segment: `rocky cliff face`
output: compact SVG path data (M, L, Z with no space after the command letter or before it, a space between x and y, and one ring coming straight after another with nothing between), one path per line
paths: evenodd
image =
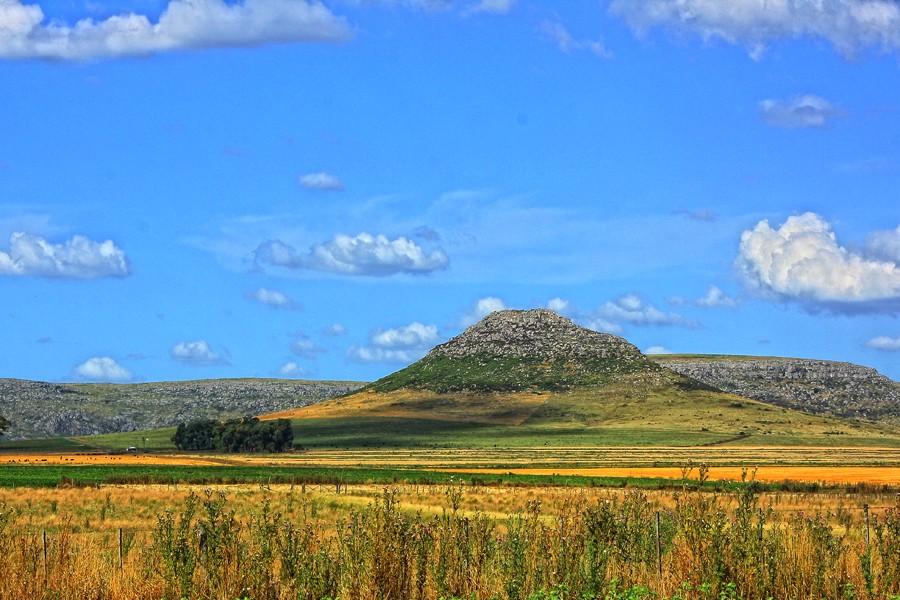
M676 372L730 393L780 406L818 414L827 414L840 417L900 422L900 385L870 368L848 363L805 359L660 355L652 358L658 363Z
M667 372L645 358L636 347L619 337L582 328L551 310L536 309L525 311L508 310L492 313L460 335L434 348L420 361L372 384L371 390L385 392L405 388L429 390L440 393L458 391L481 392L504 392L530 390L558 390L581 386L604 385L612 377L623 375L635 376L664 377Z
M13 379L0 379L0 413L13 424L3 439L85 435L166 427L197 418L228 418L269 413L316 403L357 389L362 385L346 382L319 382L255 379L190 381L141 384L55 384Z

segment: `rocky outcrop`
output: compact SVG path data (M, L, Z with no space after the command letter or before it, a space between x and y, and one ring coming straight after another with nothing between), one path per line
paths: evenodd
M900 422L900 385L870 368L848 363L819 360L777 358L659 355L652 359L674 371L730 393L783 407L813 413L868 420Z
M148 429L170 426L197 418L229 418L270 413L310 405L358 389L362 384L347 382L326 382L261 379L208 380L136 384L56 384L14 379L0 379L0 414L10 421L11 427L3 439L19 439L43 437L84 435Z
M620 337L584 328L548 309L505 310L492 313L453 339L432 349L427 356L458 358L483 355L509 358L581 360L612 360L642 364L646 362L646 358L636 347Z

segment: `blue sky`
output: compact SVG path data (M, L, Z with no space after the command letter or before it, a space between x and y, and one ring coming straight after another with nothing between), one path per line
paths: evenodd
M242 0L125 0L114 2L0 0L0 376L55 381L148 381L233 377L373 380L412 362L493 309L551 307L582 325L621 335L646 352L730 353L830 359L861 363L900 380L900 3L893 0L735 0L534 2L525 0Z

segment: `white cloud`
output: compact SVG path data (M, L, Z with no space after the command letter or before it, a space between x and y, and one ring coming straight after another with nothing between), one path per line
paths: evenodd
M348 358L354 362L372 363L381 362L409 364L419 359L439 341L440 337L436 325L414 322L406 326L376 331L370 336L368 345L363 346L353 345L348 352Z
M600 317L592 317L582 321L583 326L589 329L600 332L614 334L620 334L624 332L624 327Z
M437 327L432 324L427 325L415 322L407 326L379 331L373 334L370 340L373 345L385 348L416 348L433 345L439 338Z
M312 246L307 254L299 254L291 247L278 240L263 243L256 249L256 262L293 269L321 271L353 276L388 276L400 273L423 274L447 268L450 261L442 249L436 249L428 253L413 241L402 236L392 240L383 235L374 236L367 233L361 233L354 237L338 233L331 241Z
M761 118L769 125L785 128L824 128L828 126L830 119L844 115L842 111L823 98L813 95L804 95L785 100L779 100L767 99L759 102L758 106Z
M697 305L706 308L719 308L717 307L732 308L738 305L738 300L728 295L715 285L709 287L705 296L694 303Z
M478 322L489 314L494 312L507 309L507 307L502 299L495 297L487 297L477 300L474 306L461 320L460 326L466 328Z
M132 373L127 369L118 364L114 359L107 357L94 357L75 367L74 372L77 377L82 380L96 382L125 382L130 381L133 377Z
M71 279L94 279L112 277L124 277L130 275L130 266L124 252L111 241L96 242L78 234L63 244L53 244L41 237L17 231L10 236L10 252L0 252L0 275Z
M0 0L0 58L23 59L80 60L151 54L159 52L220 47L258 46L267 44L301 42L336 42L350 38L351 32L345 20L334 15L321 3L302 0L245 0L232 3L221 0L171 0L155 24L147 16L133 13L116 15L98 22L85 18L72 25L52 21L45 24L45 15L38 4L24 4L19 0Z
M278 375L285 377L301 377L309 375L309 371L294 362L287 362L278 369Z
M248 293L248 298L255 301L275 308L286 309L295 309L300 306L286 295L280 292L263 288L259 288L258 290Z
M329 191L344 191L344 184L338 177L324 172L305 174L299 178L299 182L303 187L310 190Z
M597 311L597 317L608 324L618 324L625 323L637 326L646 326L651 325L662 326L699 327L697 323L676 313L662 311L651 305L646 304L638 294L628 294L606 303Z
M878 231L871 234L867 241L867 249L872 255L888 261L900 264L900 225L895 230Z
M759 222L754 229L743 232L736 264L746 283L763 294L777 298L798 300L804 303L821 304L841 310L883 309L895 311L900 300L900 267L897 263L869 258L840 246L829 224L819 215L812 213L789 217L779 229L773 229L766 220Z
M852 55L866 49L892 52L900 48L900 4L893 0L735 0L728 2L713 0L612 0L610 10L613 14L624 18L634 30L640 33L659 26L700 36L704 41L719 39L728 43L747 47L754 58L760 57L768 44L776 40L805 37L824 39L846 55Z
M574 38L564 25L558 21L544 20L539 24L538 28L541 35L558 46L561 51L568 54L577 51L585 50L590 52L601 58L610 58L614 55L605 46L601 40L579 39Z
M567 313L570 309L571 305L570 301L557 297L556 297L549 300L547 304L547 308L556 312L563 315Z
M185 364L193 366L211 366L228 364L227 359L222 355L212 350L204 339L196 341L179 343L170 350L170 356L174 359Z
M315 359L320 354L325 352L325 348L319 346L312 341L304 337L302 337L293 342L290 347L292 353L302 358L311 359Z
M421 350L408 350L404 349L398 350L367 346L358 346L354 345L348 350L347 357L350 361L362 363L391 363L408 365L418 360L424 356L425 351Z
M672 354L672 352L662 346L652 346L642 351L646 355L655 355Z
M891 352L900 351L900 337L896 338L891 338L887 336L878 336L866 342L866 346L874 349Z

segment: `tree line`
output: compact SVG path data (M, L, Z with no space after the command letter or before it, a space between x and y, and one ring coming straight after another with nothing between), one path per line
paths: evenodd
M199 419L179 424L171 439L179 450L214 450L233 453L244 452L281 452L291 449L293 442L293 432L289 419L279 419L263 422L254 416L220 421L209 419Z

